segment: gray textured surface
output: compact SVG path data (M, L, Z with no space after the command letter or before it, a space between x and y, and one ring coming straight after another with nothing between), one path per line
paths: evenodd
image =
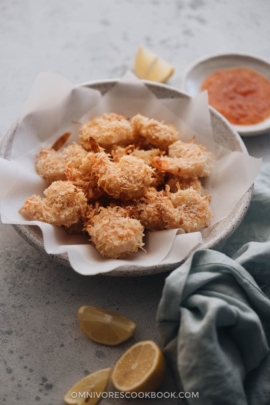
M269 40L270 36L270 2L266 0L246 0L240 1L218 0L152 1L133 0L66 1L0 0L0 48L1 52L0 73L0 139L19 114L30 87L39 71L50 70L58 73L76 83L97 79L119 77L132 66L134 54L138 45L143 43L174 64L176 72L170 83L178 87L183 70L189 63L202 56L218 52L240 51L254 54L270 60ZM165 275L137 279L83 278L71 270L52 261L44 254L39 253L24 242L11 227L0 224L0 325L0 404L10 403L53 405L62 405L62 396L69 387L86 373L112 365L119 355L130 343L114 349L99 346L88 341L79 330L76 319L76 312L80 305L90 304L117 310L139 323L133 341L150 338L159 341L155 325L155 316L163 285ZM270 161L270 135L249 138L245 142L251 154ZM169 374L163 389L174 390L172 379ZM166 401L173 405L176 401L171 399ZM146 403L166 403L157 400ZM113 401L102 401L107 404Z

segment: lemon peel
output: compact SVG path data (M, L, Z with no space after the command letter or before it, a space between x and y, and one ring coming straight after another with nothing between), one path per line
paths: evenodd
M142 45L138 48L135 58L134 73L141 79L160 82L161 83L165 83L173 74L175 70L173 66L147 48Z
M129 339L133 334L136 328L136 324L129 319L115 312L89 306L83 306L79 308L78 314L78 318L81 330L92 340L98 343L111 346L115 346Z
M82 405L86 403L89 405L96 405L102 397L102 393L104 392L107 386L111 372L112 368L107 368L95 372L87 376L80 380L73 386L69 390L64 397L65 403L69 405Z
M129 348L120 358L115 365L111 377L112 383L116 389L122 392L151 392L157 390L164 378L166 369L166 364L164 356L161 350L157 344L151 340L147 340L138 343Z

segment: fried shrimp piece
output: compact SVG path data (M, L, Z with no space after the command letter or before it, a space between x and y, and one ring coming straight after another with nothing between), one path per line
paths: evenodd
M163 207L161 209L163 217L168 226L165 226L169 229L174 228L182 228L186 232L195 232L200 230L200 229L209 225L210 221L213 216L209 205L211 198L210 196L206 196L202 197L196 191L192 189L188 189L184 190L179 190L175 193L171 193L167 190L167 194L173 205L175 209L171 210L164 210Z
M147 165L152 166L152 158L155 156L160 156L164 152L158 149L153 149L145 150L134 148L134 145L129 145L128 147L124 148L116 146L112 149L111 153L114 162L119 162L121 158L127 155L133 156L137 158L142 159ZM151 187L160 187L164 182L165 174L155 169L152 176L152 180L150 184Z
M64 226L69 227L73 224L77 223L84 217L87 207L87 201L82 191L68 181L55 181L44 192L45 197L43 199L39 196L34 195L26 200L19 212L33 219L59 226L65 225Z
M42 148L39 154L36 159L36 169L38 174L45 179L50 183L54 181L62 180L66 180L66 176L65 171L68 165L72 165L74 168L78 167L81 163L83 157L86 156L87 152L83 147L75 143L74 143L64 148L62 152L58 152L51 148Z
M97 174L105 170L106 164L109 164L110 162L108 155L104 152L96 153L89 152L82 160L80 166L77 168L72 165L68 165L65 172L67 179L73 183L76 186L82 189L85 195L88 200L96 200L104 194L104 190L98 186L98 178Z
M97 200L104 195L104 191L98 185L98 177L96 172L100 173L100 170L97 170L97 168L104 167L106 163L110 163L109 155L105 153L103 147L102 149L94 139L90 137L89 140L89 146L91 149L81 161L80 167L75 167L71 164L67 166L65 173L68 180L78 187L79 187L84 191L85 195L88 200Z
M138 114L132 118L131 123L133 127L134 131L137 136L141 136L145 138L149 143L157 148L161 149L166 151L171 144L179 140L180 134L178 130L172 125L167 125L154 119L150 119L139 114Z
M108 114L104 114L98 117L94 117L89 121L82 125L79 130L79 137L81 141L81 145L86 149L89 150L89 141L90 137L94 138L100 146L106 149L110 148L114 144L118 144L127 145L133 142L134 136L134 132L130 122L122 115L119 115L112 113Z
M134 150L130 155L141 159L148 165L152 167L152 161L155 156L158 156L163 155L164 152L159 149L151 149L147 150L135 149ZM160 186L164 183L164 173L161 172L155 169L153 175L153 179L150 185L152 187L156 187L156 188Z
M170 145L168 149L168 155L173 158L180 158L185 157L190 159L191 160L200 160L198 159L204 160L208 162L210 160L214 158L214 157L211 152L208 152L206 148L201 145L195 144L194 142L194 138L192 138L189 143L183 142L180 140Z
M161 205L164 211L167 209L174 209L173 205L169 198L162 192L157 192L155 188L150 188L147 192L144 197L136 201L131 204L125 206L126 210L128 211L130 216L139 220L142 225L147 229L153 231L163 230L166 229L167 224L162 214Z
M152 165L152 161L153 157L162 155L165 153L159 149L155 149L153 148L146 150L135 148L135 146L133 145L129 145L128 147L124 148L117 146L116 146L111 150L112 158L113 156L113 161L119 161L123 156L128 155L134 156L141 159L147 164L150 166Z
M144 195L146 191L152 182L153 178L154 170L140 159L129 155L123 157L116 163L110 161L109 159L105 160L104 158L96 159L96 163L94 164L92 169L98 178L98 186L102 188L103 190L116 199L128 200L134 198L138 198Z
M212 217L212 215L209 204L210 198L209 196L201 197L194 189L178 190L177 193L170 193L168 189L166 191L158 192L153 188L146 193L146 195L136 203L125 207L131 216L139 220L146 229L152 230L159 230L179 228L183 229L186 232L195 232L208 225Z
M101 255L107 258L119 258L138 251L143 245L144 228L138 220L130 218L126 210L120 207L109 207L105 208L101 208L98 214L93 216L86 225L86 229L91 237L92 242Z
M192 139L191 143L187 143L180 141L178 141L168 147L168 156L158 157L153 158L153 166L159 170L163 172L171 173L180 177L186 178L199 177L205 177L210 175L213 166L213 162L214 156L204 147L200 145L194 144Z

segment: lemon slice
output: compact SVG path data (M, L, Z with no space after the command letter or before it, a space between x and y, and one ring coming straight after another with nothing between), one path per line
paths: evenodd
M113 370L111 379L116 389L123 392L151 392L157 390L164 378L166 366L165 359L161 350L155 342L150 340L137 343L126 351L117 362Z
M140 46L137 51L135 59L134 72L140 79L142 79L160 82L165 82L171 77L174 72L174 67L148 49L143 46Z
M93 405L97 404L102 397L102 393L105 391L111 372L111 368L106 368L93 373L85 377L76 383L67 393L64 398L65 403L69 405L81 405L85 404L89 405Z
M101 309L90 306L83 306L79 308L78 315L79 322L81 330L92 340L98 343L106 345L113 346L117 345L125 341L130 338L133 334L136 328L136 324L127 318L114 312Z

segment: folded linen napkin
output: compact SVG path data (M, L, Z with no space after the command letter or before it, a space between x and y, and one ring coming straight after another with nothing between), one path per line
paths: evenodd
M265 164L255 184L254 196L249 210L244 220L236 232L223 246L223 251L230 255L234 254L232 258L218 251L208 250L197 251L167 278L158 310L157 321L165 346L165 353L175 371L180 390L188 393L186 401L190 404L202 405L263 405L270 404L270 301L260 288L270 282L270 241L270 216L268 212L270 204L270 164ZM236 247L250 240L254 240L244 245L236 252Z

